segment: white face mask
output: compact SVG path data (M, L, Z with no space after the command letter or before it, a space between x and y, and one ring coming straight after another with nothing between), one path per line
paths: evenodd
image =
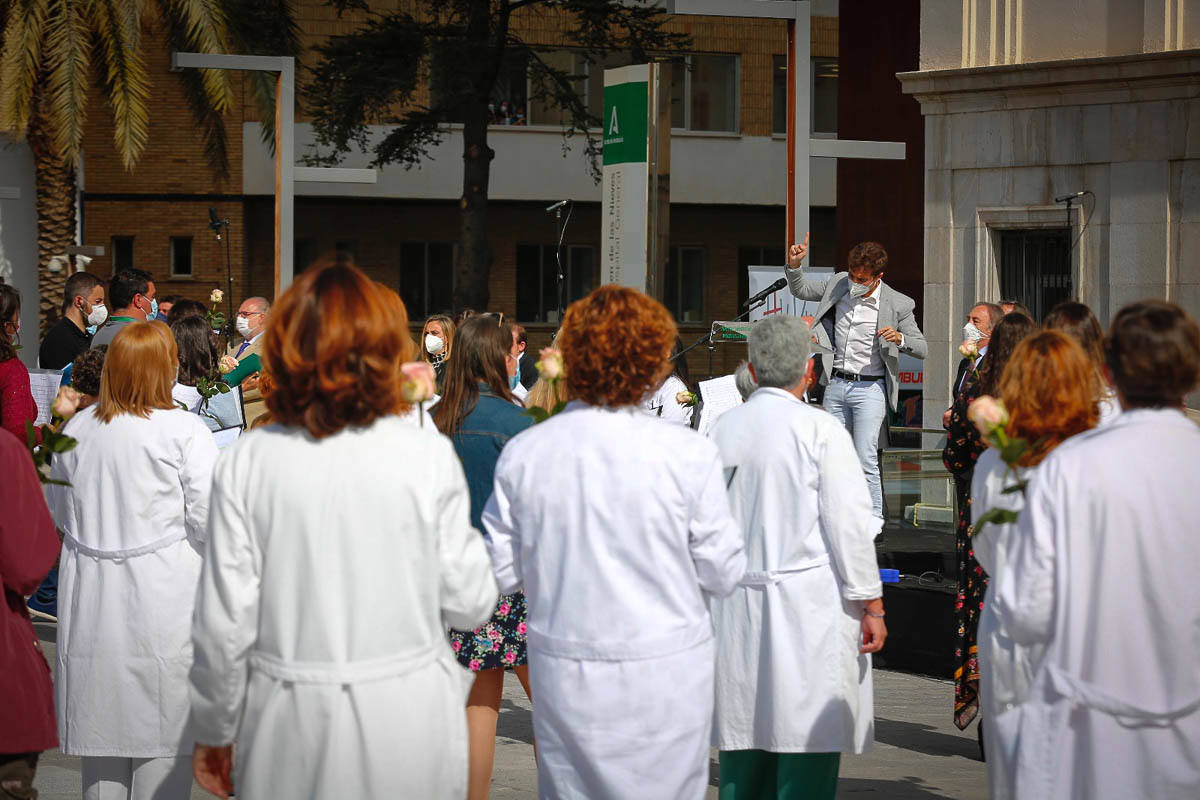
M849 294L854 298L860 298L866 296L872 288L869 284L862 284L851 282L849 289Z
M239 335L246 339L249 339L251 335L251 327L246 317L239 317L236 319L235 326Z
M984 337L983 332L978 329L973 322L969 322L964 326L963 331L964 339L971 341L978 341Z
M425 348L428 353L432 355L438 355L444 350L445 344L442 338L429 332L425 337Z
M89 325L94 326L102 325L106 320L108 316L107 307L103 304L97 304L92 307L92 311L88 314L86 320Z

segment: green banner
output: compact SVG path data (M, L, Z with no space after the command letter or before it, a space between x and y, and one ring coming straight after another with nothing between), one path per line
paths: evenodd
M604 87L603 165L609 165L647 161L648 85L646 81L616 84Z

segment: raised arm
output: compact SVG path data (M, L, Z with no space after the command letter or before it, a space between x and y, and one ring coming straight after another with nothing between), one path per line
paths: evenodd
M827 287L829 279L821 280L811 280L804 275L801 265L808 253L810 234L806 233L804 244L794 244L790 246L788 254L788 264L785 274L791 293L799 299L813 301L821 300Z

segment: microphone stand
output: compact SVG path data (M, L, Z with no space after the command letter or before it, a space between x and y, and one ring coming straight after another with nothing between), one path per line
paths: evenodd
M710 323L708 332L674 356L669 359L673 361L682 357L689 352L702 344L707 343L709 363L708 378L713 378L713 362L715 347L715 343L712 339L712 327ZM731 321L741 321L757 308L765 303L768 298L765 297L750 305L741 313Z

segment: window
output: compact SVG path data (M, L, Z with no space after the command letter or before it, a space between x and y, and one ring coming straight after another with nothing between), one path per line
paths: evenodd
M671 111L673 128L697 131L738 131L738 57L734 55L697 54L686 57L685 61L671 63Z
M134 237L128 236L114 236L111 241L112 247L112 263L114 275L121 270L134 268Z
M294 240L293 259L295 273L300 273L307 269L316 259L316 244L314 239L308 238L299 238Z
M517 319L524 322L558 322L558 292L556 250L555 245L518 244L516 250L517 286ZM589 246L572 245L563 247L564 291L564 306L588 294L597 285L595 249Z
M702 247L688 246L677 246L670 249L664 284L664 303L679 322L704 322L704 305L703 301L705 252Z
M411 318L416 319L447 311L452 308L453 268L453 246L449 243L405 243L400 246L400 294Z
M1055 304L1073 297L1073 288L1070 270L1070 229L1064 228L1026 230L999 230L1000 254L999 261L1001 297L1019 300L1029 308L1035 319L1041 319Z
M820 58L811 60L810 102L811 133L837 134L838 59ZM787 100L790 89L787 72L787 58L782 55L773 55L772 89L773 133L786 134L787 126Z
M752 265L786 266L786 255L782 246L739 246L738 251L738 304L739 310L749 297L748 267Z
M340 265L349 264L354 265L356 262L356 244L353 240L335 241L335 256L336 262Z
M169 243L169 254L170 274L172 278L182 278L189 279L193 277L192 264L192 247L193 241L192 237L171 237Z

